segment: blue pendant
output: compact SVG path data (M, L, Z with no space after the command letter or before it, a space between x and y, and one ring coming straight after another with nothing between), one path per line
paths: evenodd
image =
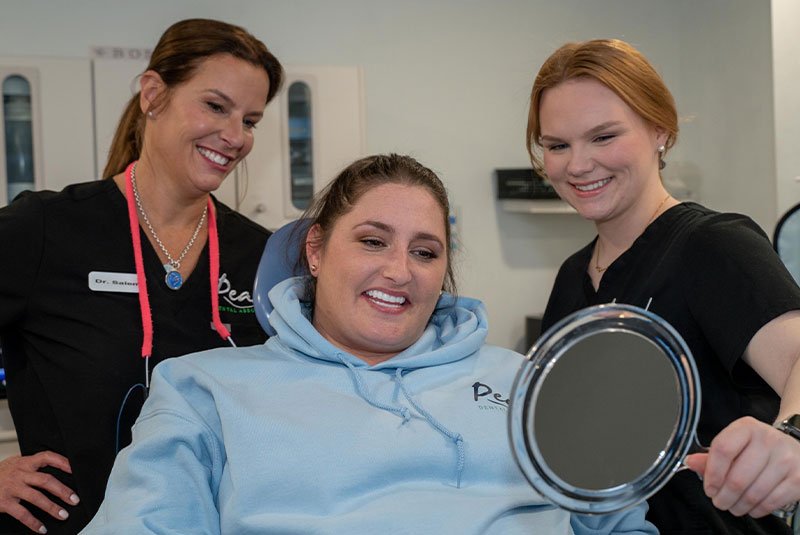
M180 289L183 283L182 277L180 273L176 270L171 270L166 273L165 280L166 284L170 289L175 290Z

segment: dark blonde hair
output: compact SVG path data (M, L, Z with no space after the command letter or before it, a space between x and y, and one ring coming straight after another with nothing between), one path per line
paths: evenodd
M665 145L665 152L675 144L678 132L677 111L673 97L661 78L645 57L628 43L613 39L568 43L556 50L543 64L535 80L531 94L526 139L528 152L534 167L539 171L543 171L542 162L534 147L541 149L541 129L539 113L543 92L566 81L578 78L590 78L598 81L610 89L644 120L652 126L662 128L669 134Z
M308 226L302 226L302 233L318 224L322 230L321 237L313 242L313 246L322 247L329 237L334 225L339 218L349 212L363 194L375 187L385 184L397 184L422 187L431 194L441 209L445 231L447 268L442 289L456 295L456 288L452 263L451 229L449 222L449 203L445 186L434 172L409 156L394 154L368 156L354 162L347 167L327 186L316 195L302 217L309 221ZM308 273L308 263L304 246L302 246L298 263L302 272ZM316 278L312 278L307 298L313 302ZM300 243L305 243L308 237L293 237L298 238Z
M164 98L168 98L169 90L189 80L203 60L216 54L228 54L264 69L269 78L269 87L265 105L272 100L280 87L283 77L283 70L281 64L262 42L241 27L219 21L207 19L188 19L173 24L162 35L152 53L147 70L156 71L168 88ZM103 172L103 177L110 177L123 171L130 162L139 158L141 152L145 121L140 105L139 91L129 101L121 117L110 148L108 161ZM166 100L160 100L156 105L163 105Z

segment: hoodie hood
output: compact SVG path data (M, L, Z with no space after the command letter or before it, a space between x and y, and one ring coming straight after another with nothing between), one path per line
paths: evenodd
M412 345L394 357L372 367L373 370L402 368L408 370L453 362L467 357L477 351L484 344L488 329L488 319L484 305L476 299L455 297L445 292L440 297L428 324L421 337ZM302 276L284 280L272 288L268 295L274 310L270 313L269 320L282 343L289 348L314 358L339 363L344 362L356 368L368 368L367 363L335 346L318 333L310 322L311 310L310 304L304 301L306 280Z

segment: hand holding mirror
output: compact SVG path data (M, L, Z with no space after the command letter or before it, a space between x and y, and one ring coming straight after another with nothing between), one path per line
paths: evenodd
M708 451L697 443L696 433L701 397L698 373L690 350L678 332L659 316L637 307L617 303L584 308L563 319L543 334L529 352L515 379L510 396L509 433L513 453L525 477L536 490L559 507L581 514L604 514L622 510L644 501L666 484L675 472L687 468L683 461L688 454ZM796 503L773 513L783 517L794 512Z

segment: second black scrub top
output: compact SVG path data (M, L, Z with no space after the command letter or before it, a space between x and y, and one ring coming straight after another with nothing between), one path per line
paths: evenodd
M594 247L594 241L565 261L558 274L543 319L543 329L547 329L560 319L580 308L613 301L645 308L650 300L649 310L667 320L685 339L697 363L702 391L701 415L697 431L700 442L707 446L714 436L735 419L748 415L771 424L778 413L780 398L741 358L746 346L761 327L785 312L800 308L800 290L773 250L767 237L753 221L742 215L717 213L695 203L683 203L669 209L651 224L629 249L606 269L596 292L587 271ZM720 533L773 535L791 532L782 520L772 516L756 520L748 516L739 518L715 508L703 492L700 479L689 470L676 474L662 490L649 500L648 518L664 534Z

